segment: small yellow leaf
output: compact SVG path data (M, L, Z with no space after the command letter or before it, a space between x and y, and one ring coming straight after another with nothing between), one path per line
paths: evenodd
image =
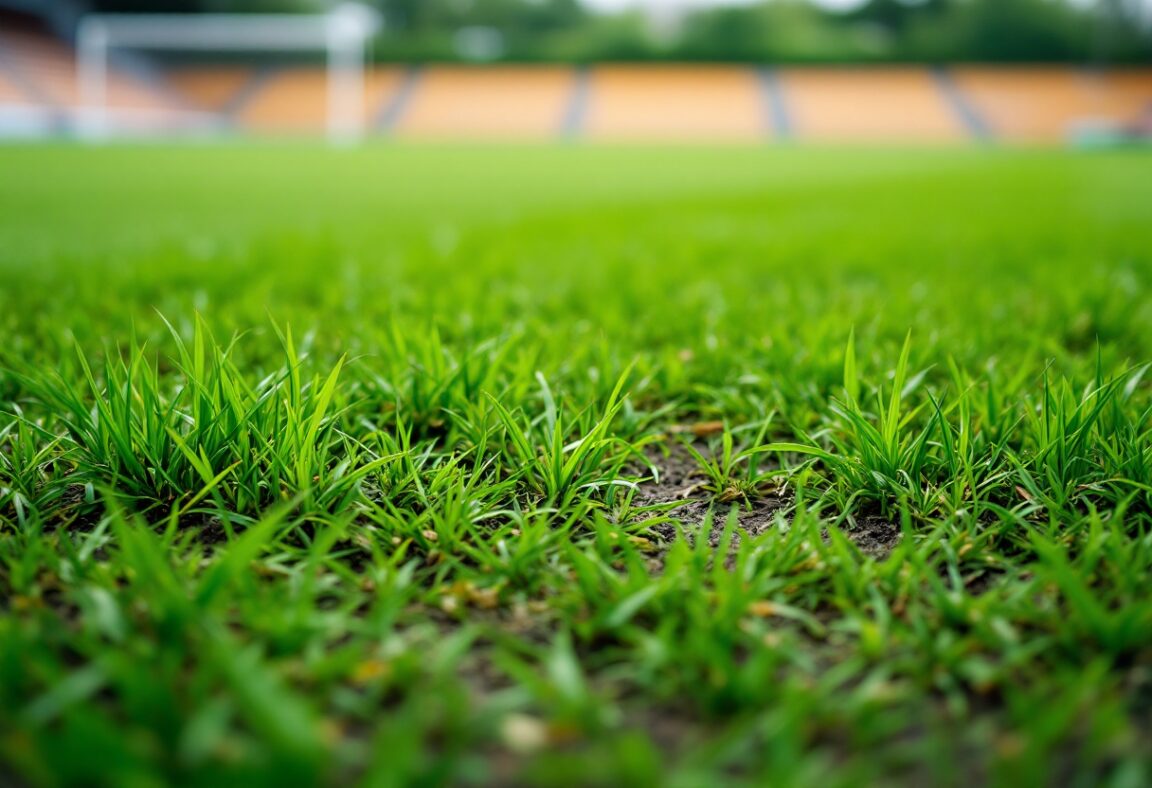
M748 609L749 613L756 616L767 618L776 615L776 607L772 602L763 600L750 603Z
M357 684L366 684L391 674L392 668L391 663L378 659L368 659L356 665L351 674L351 680Z
M532 716L521 714L509 714L503 721L501 728L502 739L509 748L515 752L524 755L534 753L547 745L549 737L548 729L544 722Z

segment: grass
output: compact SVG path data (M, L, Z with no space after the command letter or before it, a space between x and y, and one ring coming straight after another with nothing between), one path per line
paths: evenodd
M1075 154L1051 151L380 146L340 153L302 145L0 149L0 749L0 781L35 784L670 784L1050 783L1136 785L1149 781L1152 682L1152 298L1151 186L1142 152Z

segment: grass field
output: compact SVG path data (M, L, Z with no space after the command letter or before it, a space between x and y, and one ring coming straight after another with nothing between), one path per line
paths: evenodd
M1140 153L937 150L370 147L353 153L294 145L85 149L38 147L0 149L0 784L144 786L167 784L574 785L1147 784L1152 774L1152 272L1152 160Z

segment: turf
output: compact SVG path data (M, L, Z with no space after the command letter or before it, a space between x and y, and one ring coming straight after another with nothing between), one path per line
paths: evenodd
M0 151L0 783L144 786L163 784L767 784L1140 784L1152 779L1152 410L1152 233L1146 154L979 150L374 146L351 152L288 144L120 148L22 147Z

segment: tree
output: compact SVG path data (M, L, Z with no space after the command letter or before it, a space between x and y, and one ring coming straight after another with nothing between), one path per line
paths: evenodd
M1089 52L1091 27L1079 12L1060 0L970 0L957 8L947 21L947 29L955 31L957 55L966 59L1001 62L1008 61L1033 62L1070 60L1085 57Z

